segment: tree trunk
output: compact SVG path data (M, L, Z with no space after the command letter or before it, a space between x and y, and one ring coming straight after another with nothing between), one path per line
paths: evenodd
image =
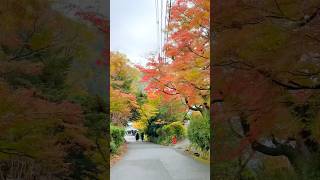
M303 153L296 148L293 148L289 146L279 146L275 148L266 146L257 142L256 142L251 145L253 149L266 155L275 156L286 156L289 161L292 167L297 175L299 180L310 180L310 177L308 173L310 172L310 168L312 168L314 160L316 160L317 155L315 154L310 155L310 154Z

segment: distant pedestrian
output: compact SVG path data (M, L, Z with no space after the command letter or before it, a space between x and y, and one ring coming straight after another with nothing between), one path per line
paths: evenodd
M137 131L135 138L136 136L136 141L140 140L139 139L139 133Z
M144 133L142 131L141 136L141 140L144 141Z

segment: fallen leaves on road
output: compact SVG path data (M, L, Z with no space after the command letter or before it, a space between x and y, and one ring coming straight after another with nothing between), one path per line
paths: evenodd
M124 144L120 146L117 153L116 154L112 154L110 160L110 167L111 167L122 158L125 153L127 152L128 148L127 143L124 143Z

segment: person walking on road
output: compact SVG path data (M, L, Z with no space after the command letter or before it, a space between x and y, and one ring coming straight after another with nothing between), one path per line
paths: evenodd
M141 135L141 140L144 141L144 132L142 132Z
M136 141L140 140L139 139L139 133L137 131L135 138L136 136Z

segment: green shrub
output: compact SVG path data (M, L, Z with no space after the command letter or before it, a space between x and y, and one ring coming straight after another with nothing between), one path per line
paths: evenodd
M197 116L191 118L189 127L188 128L188 135L189 139L192 143L197 145L203 150L209 150L210 146L210 129L209 116Z
M170 144L172 140L172 137L176 136L177 140L181 140L182 139L186 136L186 132L185 128L182 123L182 122L177 121L172 123L171 123L167 125L162 126L162 127L157 129L156 132L158 136L156 143L161 144Z
M116 153L117 151L117 147L115 143L113 142L115 141L111 141L110 144L110 152L112 153Z
M125 129L117 126L111 125L110 126L111 139L110 146L110 152L115 153L121 144L125 143L124 142Z
M173 138L171 137L176 136L177 139L181 139L185 137L186 133L185 130L186 132L185 128L181 122L177 121L178 122L174 122L170 124L163 126L162 130L165 136L168 137Z

